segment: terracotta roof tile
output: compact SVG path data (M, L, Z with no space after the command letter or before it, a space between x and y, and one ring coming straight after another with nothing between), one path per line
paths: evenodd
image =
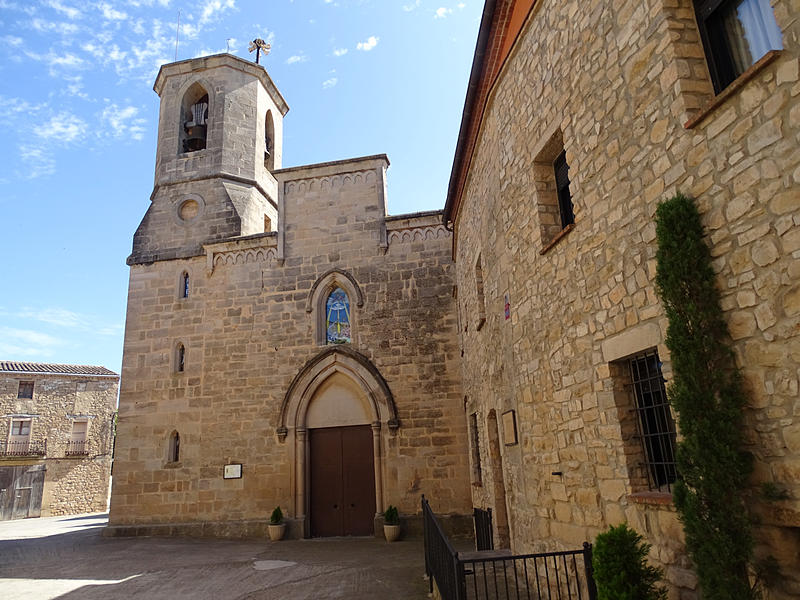
M0 373L46 374L80 375L93 376L113 376L118 377L118 374L102 366L73 365L42 363L36 363L9 361L0 361Z

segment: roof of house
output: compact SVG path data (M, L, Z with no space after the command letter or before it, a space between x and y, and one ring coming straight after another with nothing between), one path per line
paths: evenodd
M62 364L36 363L9 361L0 361L0 373L31 374L50 374L118 377L118 374L102 366L72 365Z
M534 5L536 0L486 0L483 13L474 55L451 174L443 215L444 225L454 221L458 213L459 205L477 140L484 112L490 93L509 54L513 45Z

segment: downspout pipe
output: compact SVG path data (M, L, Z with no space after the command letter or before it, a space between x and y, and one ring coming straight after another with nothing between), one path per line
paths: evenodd
M451 231L450 224L450 213L453 207L457 190L459 174L463 163L467 158L466 147L473 113L476 109L475 105L480 87L480 82L483 69L483 60L485 56L489 40L494 12L498 0L487 0L484 6L481 22L463 110L461 123L446 200L442 217L445 228Z

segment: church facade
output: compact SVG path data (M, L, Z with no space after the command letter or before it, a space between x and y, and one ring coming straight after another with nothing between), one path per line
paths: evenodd
M386 155L281 169L282 123L288 107L262 66L225 54L164 65L154 87L161 98L155 188L129 257L130 277L109 534L263 535L271 512L279 505L288 519L292 537L373 534L379 516L391 503L406 515L416 515L421 493L436 498L442 513L469 514L468 463L453 284L450 234L441 223L441 211L393 216L386 215Z
M675 424L664 390L671 377L671 358L665 343L667 321L654 285L656 248L654 214L659 203L680 192L695 199L702 215L733 346L749 394L745 436L755 464L746 501L755 518L756 557L775 557L782 573L768 597L800 597L800 396L800 104L798 4L790 1L703 2L654 0L593 3L495 0L486 1L444 216L452 229L471 458L473 504L494 509L499 544L520 553L576 548L609 527L626 521L653 545L649 560L664 568L671 598L696 598L700 592L673 503Z

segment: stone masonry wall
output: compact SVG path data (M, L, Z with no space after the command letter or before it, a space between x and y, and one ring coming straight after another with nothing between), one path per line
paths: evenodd
M466 443L458 359L450 234L441 225L441 213L393 217L385 223L383 188L385 161L381 159L286 170L277 174L283 185L285 260L277 258L278 234L251 236L207 247L208 256L131 267L111 521L114 526L165 523L213 523L264 522L277 504L289 518L296 517L291 445L277 436L281 406L290 384L303 366L326 347L317 343L317 307L307 313L308 296L319 277L335 268L349 273L363 292L363 307L350 297L353 329L351 348L367 357L383 376L395 399L400 427L392 432L382 423L383 505L395 504L404 515L418 513L420 494L425 493L442 513L469 514ZM167 463L167 442L173 429L180 433L180 462ZM229 463L243 463L243 479L223 480L222 467ZM191 273L190 297L178 298L178 280L185 269ZM175 349L178 342L185 345L185 373L174 372ZM389 248L381 245L383 227L388 227Z
M494 490L499 475L488 451L488 411L516 410L519 444L500 448L513 549L520 552L578 546L612 524L627 520L652 543L651 560L665 567L671 598L696 598L696 580L684 551L681 528L669 499L643 494L635 440L626 424L632 403L620 374L621 359L655 347L670 380L669 354L663 343L667 322L653 286L656 247L653 217L658 202L679 191L695 196L701 209L737 357L748 387L747 436L756 461L751 505L760 520L757 554L777 556L785 576L770 597L798 597L800 586L795 567L800 555L800 370L800 114L798 70L799 4L794 0L772 2L785 49L731 97L689 130L683 126L712 95L690 1L652 0L589 4L548 0L537 3L490 95L455 226L458 297L464 353L463 374L468 413L478 413L483 482L472 487L474 504L495 507L505 499ZM548 192L532 167L560 131L566 153L575 214L575 228L544 254L539 205ZM761 482L772 482L789 492L790 500L765 502L757 492ZM486 321L478 330L481 306L475 272L479 256ZM511 319L504 320L504 295L509 294Z
M104 377L27 374L4 375L0 380L0 439L7 440L12 416L31 415L31 442L47 442L47 455L40 459L14 458L0 459L0 466L45 463L46 470L42 504L42 516L66 515L105 510L107 506L111 466L113 416L116 408L118 384L115 378ZM64 457L70 439L73 421L77 418L88 418L87 442L88 455ZM32 400L17 398L19 381L34 381L34 396Z

